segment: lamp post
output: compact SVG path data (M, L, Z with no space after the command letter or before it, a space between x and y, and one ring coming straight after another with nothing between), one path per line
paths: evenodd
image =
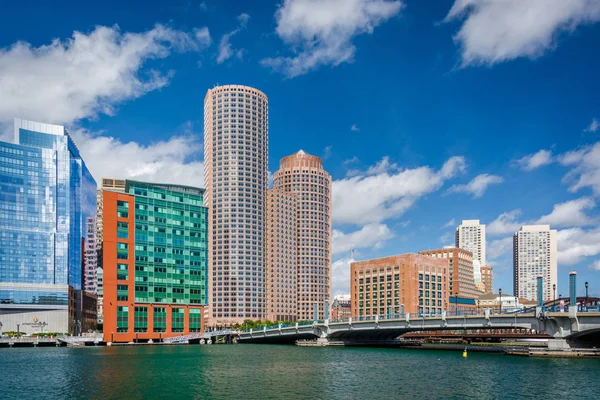
M553 284L553 305L556 306L556 284Z
M502 290L503 289L499 288L499 312L501 315L502 311Z
M585 302L585 306L587 306L588 302L588 285L589 287L587 280L585 283L586 295Z
M20 338L20 324L17 324L17 338Z

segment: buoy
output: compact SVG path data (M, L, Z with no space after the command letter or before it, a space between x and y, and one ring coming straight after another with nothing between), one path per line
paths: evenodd
M462 355L463 355L463 358L467 358L467 349L465 348Z

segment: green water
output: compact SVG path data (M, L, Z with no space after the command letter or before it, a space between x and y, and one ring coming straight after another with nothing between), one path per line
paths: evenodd
M294 346L244 344L239 345L105 347L72 349L66 348L22 348L0 349L0 399L272 399L279 398L302 399L587 399L600 399L600 360L582 359L550 359L514 357L498 354L471 353L465 360L460 352L359 348L298 348Z

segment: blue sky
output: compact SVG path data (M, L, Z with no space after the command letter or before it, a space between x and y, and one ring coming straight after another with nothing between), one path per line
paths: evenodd
M479 219L488 225L488 258L495 271L494 287L512 293L511 234L523 223L548 222L559 231L559 292L566 295L568 271L578 271L581 291L587 279L593 294L600 295L600 223L597 205L600 188L600 79L600 23L600 1L583 0L395 0L189 1L140 1L88 3L63 1L31 3L26 10L18 3L3 4L4 23L0 26L0 127L6 139L14 117L67 124L96 178L114 176L202 185L202 147L203 101L206 89L217 84L243 84L258 87L270 97L270 171L276 170L280 158L300 149L321 156L334 179L334 293L347 292L350 249L355 248L357 259L435 248L452 243L454 228L463 219Z

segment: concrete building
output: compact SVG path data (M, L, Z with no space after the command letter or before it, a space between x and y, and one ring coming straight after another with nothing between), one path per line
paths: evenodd
M486 227L484 224L480 224L480 220L463 220L461 224L456 229L456 247L462 249L469 251L473 254L473 260L476 268L487 265L486 262Z
M207 91L204 102L204 161L205 205L210 209L209 266L209 297L210 309L207 314L208 323L212 326L228 326L246 319L256 320L265 318L264 265L264 219L268 173L268 100L265 94L254 88L238 85L216 86Z
M103 286L104 288L103 279L103 268L99 266L96 271L97 285L97 294L96 292L97 298L97 324L99 328L97 328L101 330L103 325Z
M483 293L477 289L474 278L474 274L472 253L466 250L454 247L449 247L441 249L420 251L419 254L440 258L447 259L449 263L449 277L450 281L449 288L449 295L461 298L474 299L480 296Z
M274 174L274 188L296 194L298 206L297 214L298 238L297 252L298 256L298 276L297 281L298 287L297 316L299 320L313 320L313 311L316 303L318 319L325 319L325 301L331 302L332 224L332 217L331 176L323 168L322 161L319 157L310 155L301 150L294 154L283 158L280 162L280 168Z
M97 245L97 233L96 216L86 218L85 233L84 256L84 264L83 287L85 291L91 294L97 294L97 271L98 263L97 256L98 258Z
M543 297L544 301L553 300L553 285L557 284L557 245L556 230L551 230L549 225L531 225L522 227L519 231L515 233L513 238L514 252L514 290L516 296L530 300L537 300L537 276L543 276Z
M447 259L414 254L404 254L351 263L351 309L352 317L410 313L414 315L425 314L440 314L449 308L449 264Z
M48 332L65 332L74 333L74 311L69 309L71 304L75 304L73 291L82 290L86 220L96 214L96 184L77 148L64 126L14 119L14 139L12 143L0 142L0 321L4 331L20 331L25 333Z
M126 180L125 193L103 190L104 261L103 278L103 324L104 340L108 342L121 342L157 340L203 331L203 310L207 302L207 262L208 210L203 205L203 189L178 185L146 183Z
M271 189L267 191L266 202L265 276L266 280L265 290L266 298L266 319L272 321L297 321L297 270L297 200L295 194L281 189Z
M492 294L493 292L493 271L491 266L482 266L481 269L481 279L484 286L484 294Z

